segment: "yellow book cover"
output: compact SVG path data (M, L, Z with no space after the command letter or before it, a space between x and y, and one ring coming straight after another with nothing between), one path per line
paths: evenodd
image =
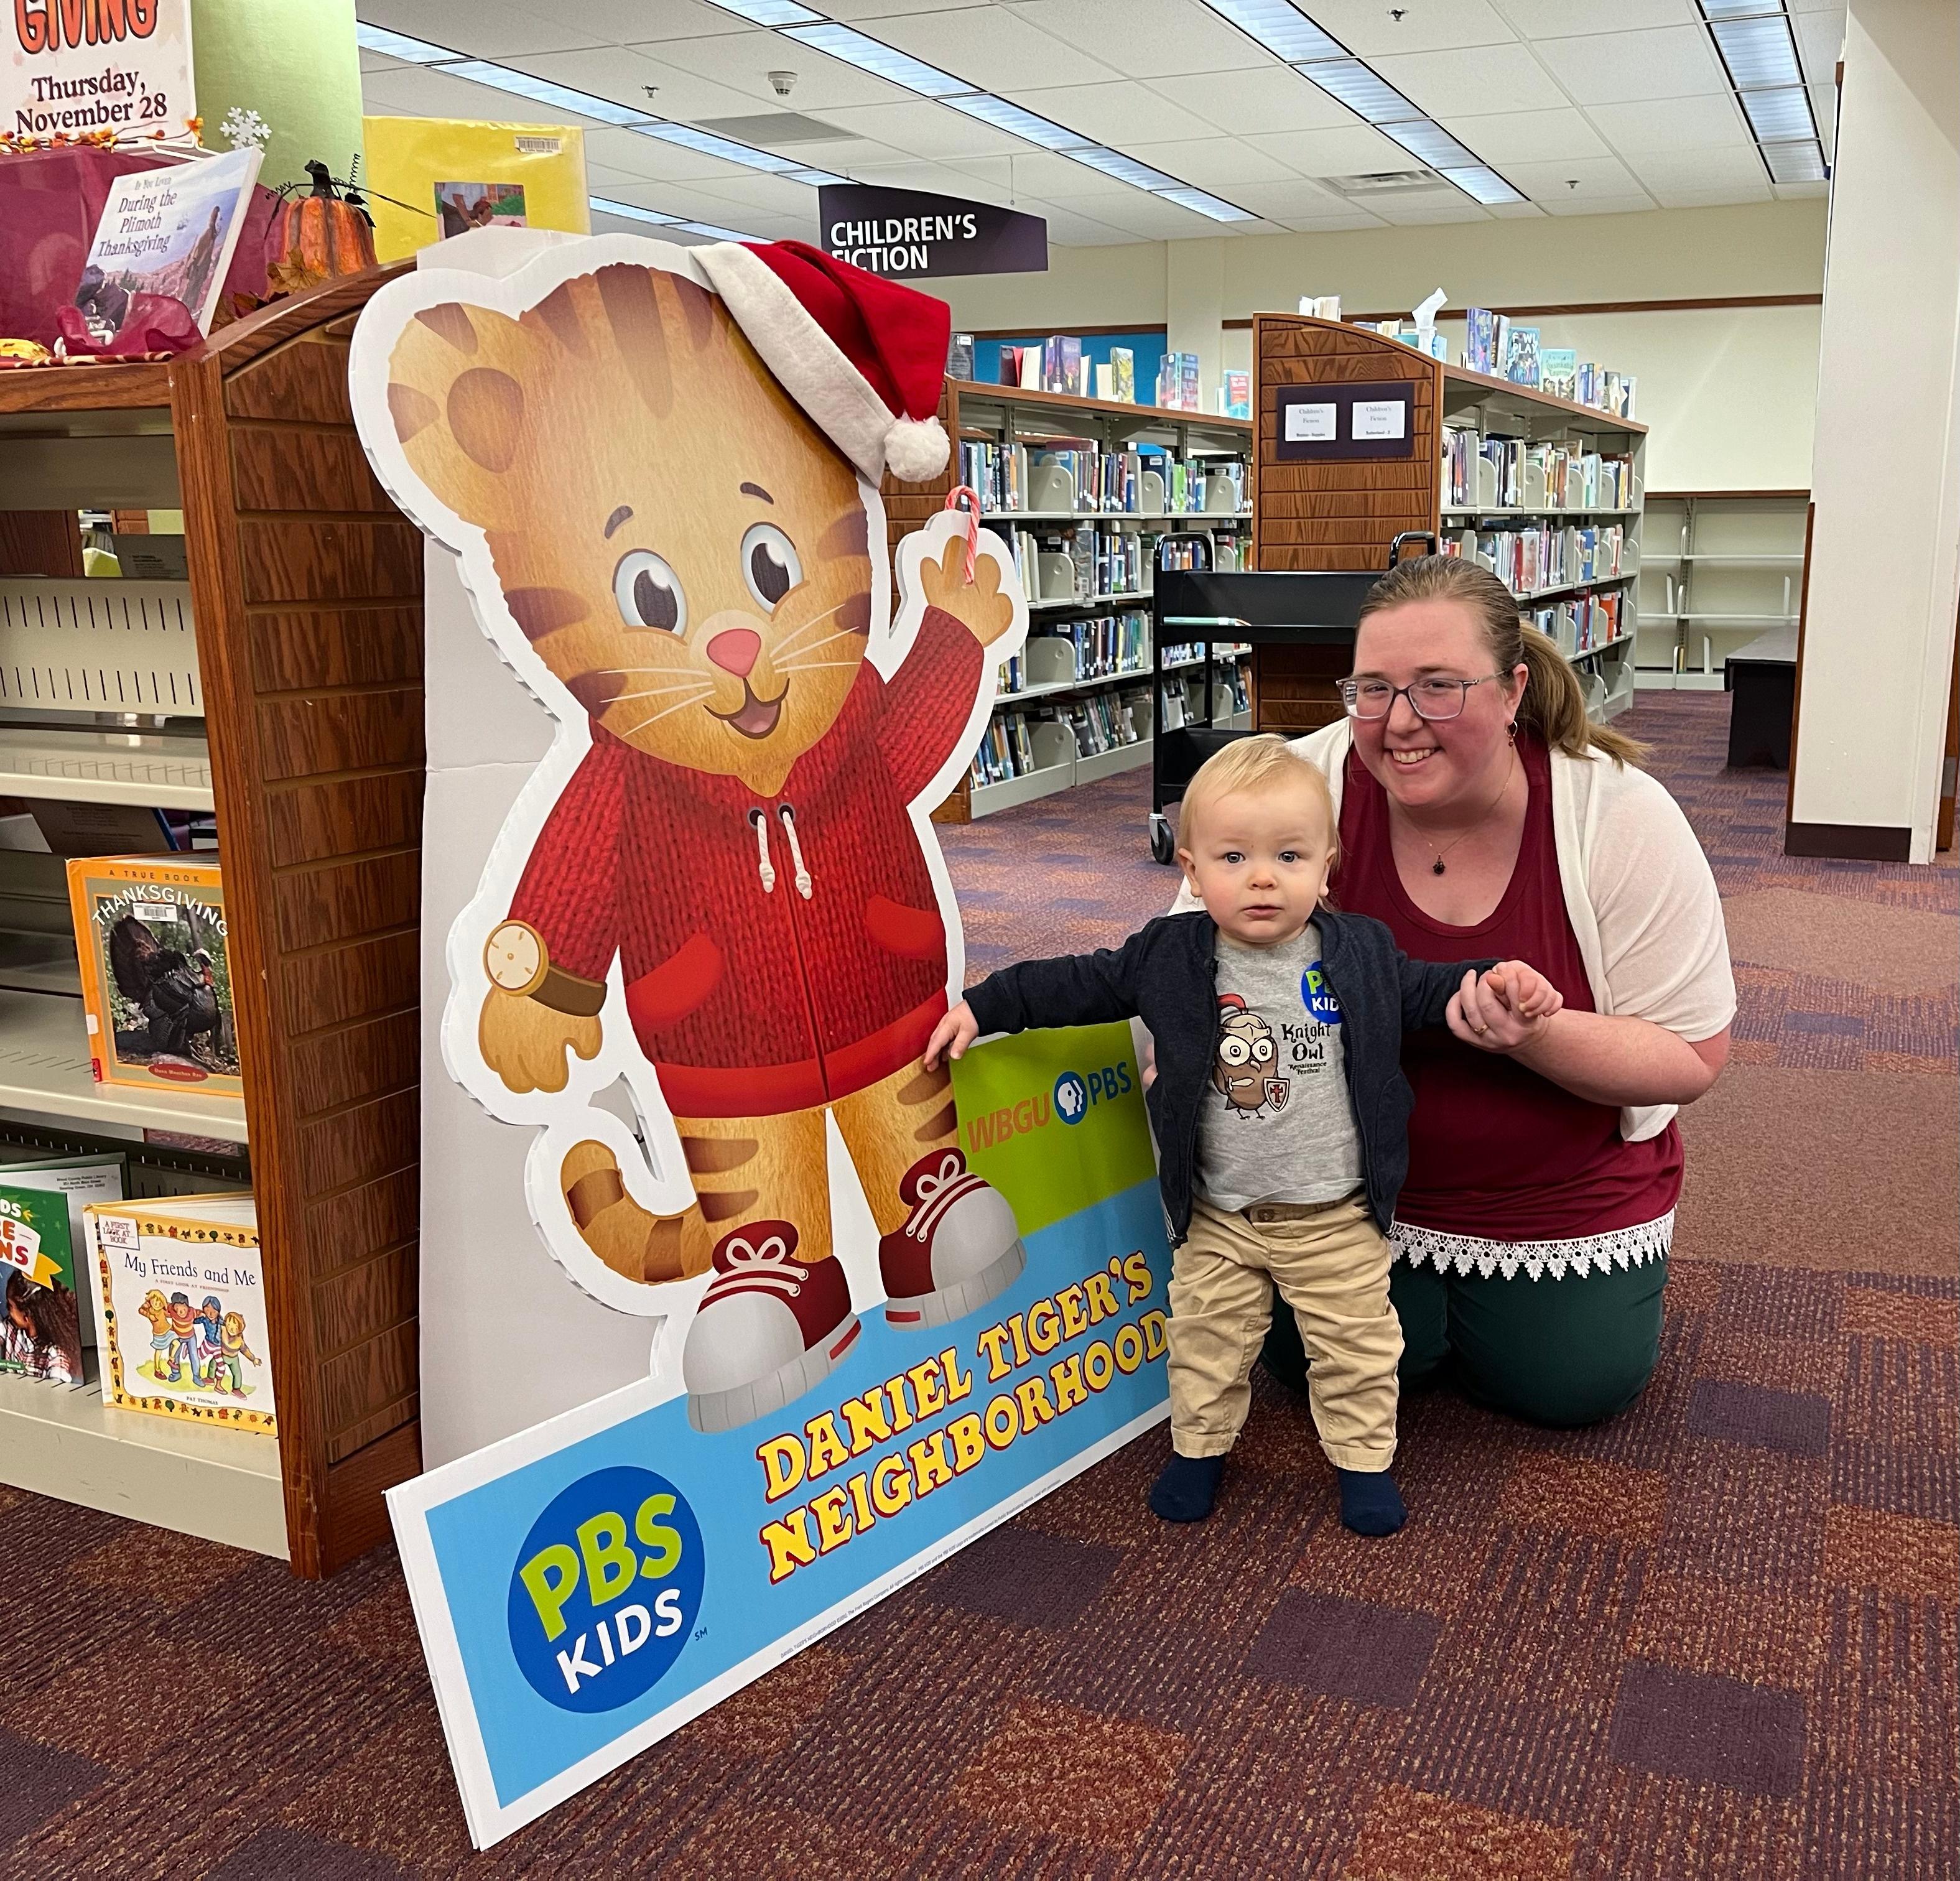
M215 856L189 855L72 858L67 870L94 1078L101 1083L154 1090L196 1086L210 1092L242 1095L221 873Z
M263 1274L253 1197L235 1192L90 1205L85 1211L86 1232L99 1291L102 1396L112 1406L267 1433L277 1432Z
M363 120L366 200L375 222L376 255L383 264L403 259L439 239L483 226L521 226L587 234L590 226L582 131L573 126L371 116Z

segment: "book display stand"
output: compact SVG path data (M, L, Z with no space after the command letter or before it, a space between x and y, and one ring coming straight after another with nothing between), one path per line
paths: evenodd
M250 1187L256 1197L278 1408L277 1437L104 1408L97 1377L83 1389L0 1379L0 1482L285 1558L301 1575L324 1575L387 1539L383 1491L420 1469L416 1388L420 839L423 791L422 540L373 479L351 422L346 388L348 333L384 272L373 271L276 303L168 362L8 371L0 384L0 797L216 812L244 1090L241 1098L94 1084L79 991L54 894L61 858L0 850L0 1144L56 1154L107 1146L127 1152L136 1196ZM78 508L182 510L188 581L81 579Z
M1299 315L1258 314L1252 320L1255 423L1254 566L1263 571L1379 571L1398 533L1434 533L1448 550L1481 558L1511 585L1527 618L1553 635L1579 671L1593 715L1606 719L1625 709L1633 698L1647 428L1631 419L1433 359L1395 339L1355 326ZM1254 654L1253 707L1257 728L1297 735L1332 721L1341 710L1334 685L1348 670L1346 647L1268 646Z
M946 473L932 485L887 483L884 494L891 543L929 518L963 479L980 491L982 521L1009 541L1023 569L1031 621L1027 648L1017 669L1004 669L989 737L1001 759L975 768L934 814L934 820L961 823L1151 761L1148 611L1157 542L1168 533L1204 530L1242 567L1252 519L1244 498L1251 428L1249 420L948 379L940 415L956 450ZM1242 699L1248 677L1238 663L1243 648L1219 647L1217 683ZM1197 674L1204 661L1193 647L1181 657L1166 648L1166 670ZM1141 444L1166 454L1125 465L1120 460Z

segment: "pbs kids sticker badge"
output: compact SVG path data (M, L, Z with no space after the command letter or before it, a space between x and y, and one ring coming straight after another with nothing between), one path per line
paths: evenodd
M1165 1416L1169 1254L1131 1033L1121 1025L1023 1035L975 1049L953 1069L966 1159L1011 1201L1026 1239L1026 1269L1008 1287L964 1319L920 1329L864 1313L849 1346L818 1387L772 1415L727 1431L698 1430L671 1370L471 1454L389 1491L390 1507L473 1840L486 1847L669 1733Z

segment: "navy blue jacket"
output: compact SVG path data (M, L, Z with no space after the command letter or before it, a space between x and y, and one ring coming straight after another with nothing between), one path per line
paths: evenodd
M1199 1116L1220 1043L1220 1025L1215 981L1217 928L1201 909L1152 919L1118 950L1017 964L996 972L965 995L983 1034L1141 1019L1154 1036L1157 1076L1146 1098L1157 1143L1162 1198L1176 1242L1188 1236L1195 1175ZM1402 954L1386 925L1373 918L1320 907L1312 916L1322 937L1322 968L1343 1015L1344 1061L1370 1210L1386 1233L1408 1170L1407 1125L1414 1096L1400 1067L1403 1030L1443 1024L1448 1002L1467 970L1484 971L1495 962L1421 963Z

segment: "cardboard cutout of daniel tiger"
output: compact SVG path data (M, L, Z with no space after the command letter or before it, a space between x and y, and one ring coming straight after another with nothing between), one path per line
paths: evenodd
M880 473L930 477L947 454L936 419L950 319L944 304L796 244L695 249L609 237L557 247L504 280L425 268L377 291L356 328L351 371L358 423L378 474L406 511L457 555L480 624L562 724L553 748L507 822L478 896L453 931L445 1051L452 1072L499 1118L545 1126L528 1164L533 1213L567 1270L607 1303L686 1324L681 1366L695 1427L720 1431L771 1414L820 1382L858 1335L848 1284L832 1245L825 1116L833 1115L876 1221L886 1314L896 1326L933 1328L976 1310L1017 1277L1026 1259L1010 1205L964 1163L949 1074L920 1065L959 956L956 911L928 817L978 741L999 662L1022 643L1026 613L1007 549L983 531L969 578L966 522L943 516L901 544L899 619L888 630ZM596 1095L622 1075L632 1087L657 1172Z

